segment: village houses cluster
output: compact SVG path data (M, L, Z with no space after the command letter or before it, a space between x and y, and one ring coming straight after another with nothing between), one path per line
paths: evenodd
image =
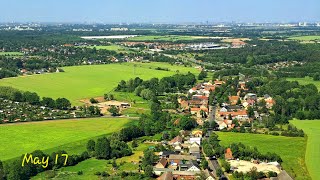
M187 92L189 99L179 98L178 100L180 107L184 112L192 115L197 121L198 125L202 125L207 121L215 121L218 126L215 130L229 130L235 128L234 120L237 120L240 124L253 121L253 118L250 119L247 111L250 106L252 106L258 102L264 100L268 109L272 108L274 101L270 96L266 95L263 97L257 97L257 95L249 92L245 85L245 82L241 81L239 83L239 91L238 95L228 97L229 101L225 102L218 106L209 104L209 97L211 92L215 91L215 89L225 83L225 81L216 80L198 84ZM154 167L154 173L159 176L158 180L187 179L196 179L201 172L206 176L206 180L211 180L219 178L216 175L217 170L221 168L216 158L214 157L205 157L201 145L202 139L210 137L210 131L205 134L204 135L202 130L196 129L192 131L181 130L179 135L168 142L164 142L165 146L169 147L170 150L161 152L158 154L159 160ZM227 148L224 155L226 160L233 160L232 152L230 148ZM205 158L208 162L208 169L202 170L200 164ZM246 93L244 97L240 97L240 90L242 90ZM255 110L255 119L260 116ZM174 124L178 124L179 119L178 118Z

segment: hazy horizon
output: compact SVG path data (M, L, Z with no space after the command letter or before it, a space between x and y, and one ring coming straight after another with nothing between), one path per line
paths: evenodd
M224 22L241 22L282 23L306 21L307 22L320 22L320 1L312 0L305 1L297 0L244 0L240 1L236 0L227 0L223 1L209 0L201 0L197 1L193 0L164 0L151 2L150 0L108 0L107 2L102 0L94 0L89 2L84 0L71 0L67 1L58 0L54 1L32 0L27 1L17 0L3 0L0 10L1 11L0 22L6 23L9 22L19 22L68 23L200 23L207 22L211 23Z

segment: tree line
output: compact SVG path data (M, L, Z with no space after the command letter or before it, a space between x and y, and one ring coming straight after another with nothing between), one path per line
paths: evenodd
M49 97L43 97L42 100L38 94L34 92L25 91L25 92L16 89L11 87L7 87L1 86L0 89L0 97L6 99L18 102L26 102L32 105L40 105L45 106L51 108L56 108L62 110L67 110L71 108L71 104L69 100L65 98L59 98L55 100Z

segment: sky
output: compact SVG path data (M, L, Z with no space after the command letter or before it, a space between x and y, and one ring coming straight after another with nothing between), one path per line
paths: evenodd
M0 22L63 22L70 23L75 22L86 23L183 23L194 22L192 23L209 22L296 22L300 21L315 22L320 22L320 0L1 0L0 13Z

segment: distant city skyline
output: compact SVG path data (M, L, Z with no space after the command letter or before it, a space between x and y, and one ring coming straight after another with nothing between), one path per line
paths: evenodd
M77 23L197 23L238 22L284 23L293 22L320 22L320 1L316 0L240 0L196 0L163 0L159 1L145 0L93 0L89 1L85 0L69 0L65 1L61 0L50 1L36 0L30 0L26 1L20 0L2 0L0 10L0 22L44 22Z

